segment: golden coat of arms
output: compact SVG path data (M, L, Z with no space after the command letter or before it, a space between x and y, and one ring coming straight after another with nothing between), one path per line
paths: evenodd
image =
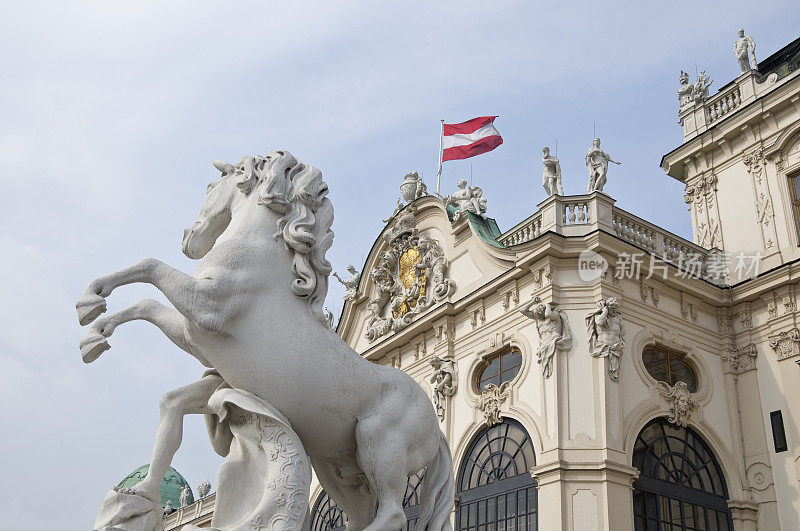
M455 285L448 277L448 262L439 244L427 235L419 233L414 226L414 213L410 210L398 216L392 229L388 231L384 238L388 248L383 251L377 265L369 272L376 290L367 307L370 313L367 323L366 338L372 341L391 331L397 331L409 325L415 315L422 312L436 302L444 299L454 291Z

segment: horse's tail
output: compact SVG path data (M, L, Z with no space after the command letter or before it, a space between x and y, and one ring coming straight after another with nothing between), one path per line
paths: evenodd
M451 454L444 434L440 433L440 437L437 454L432 461L428 463L426 471L422 481L420 499L420 515L415 528L422 531L452 531L450 519L450 513L454 506L455 484Z

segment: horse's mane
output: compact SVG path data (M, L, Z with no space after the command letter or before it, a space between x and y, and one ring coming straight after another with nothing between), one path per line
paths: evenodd
M294 294L306 300L315 317L324 320L323 305L328 290L328 279L332 266L325 256L332 243L334 234L331 228L334 216L332 202L327 198L328 186L322 179L321 170L300 162L287 151L274 151L265 156L243 157L244 175L237 185L245 195L249 195L254 189L258 190L258 203L281 215L277 222L278 231L274 235L275 239L282 238L288 250L293 253L292 272L296 278L291 282L291 289Z

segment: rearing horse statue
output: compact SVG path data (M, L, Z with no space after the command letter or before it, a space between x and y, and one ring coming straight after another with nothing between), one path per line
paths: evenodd
M332 243L333 207L320 171L295 159L287 151L276 151L264 156L242 157L236 165L214 162L222 177L208 185L207 196L196 222L184 232L182 247L187 257L199 260L195 276L189 276L153 258L94 280L77 304L80 325L93 324L81 343L82 359L91 363L110 347L107 340L117 325L137 319L153 322L175 344L212 370L201 380L163 397L157 443L148 477L137 488L155 498L160 481L180 443L182 414L210 412L207 401L221 383L263 400L285 418L299 438L322 486L347 514L350 530L384 531L405 528L405 519L402 504L408 476L426 467L420 498L419 530L438 531L451 529L449 518L454 499L452 458L432 405L422 388L404 372L366 361L325 325L322 308L332 267L324 255ZM106 309L106 298L118 287L135 282L152 284L166 296L175 309L146 299L120 312L97 319ZM224 444L214 446L219 453L227 452ZM221 476L218 497L226 487Z

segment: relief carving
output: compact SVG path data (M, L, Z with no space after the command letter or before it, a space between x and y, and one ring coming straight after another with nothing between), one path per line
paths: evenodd
M440 245L428 236L420 233L414 228L415 220L412 207L399 216L393 227L385 234L384 238L389 247L382 254L378 263L369 273L375 287L375 291L368 305L367 331L365 337L372 342L391 331L398 331L408 326L415 316L439 301L444 300L455 290L455 283L449 279L448 269L449 264Z
M752 343L746 346L730 351L729 358L731 369L738 374L752 370L756 368L755 364L757 356L757 347Z
M491 383L486 385L480 396L478 404L478 408L483 412L487 426L491 427L502 422L500 407L503 404L510 393L510 382L507 381L502 383L499 387Z
M607 357L609 361L609 373L611 380L617 381L621 357L623 353L625 344L619 302L614 296L606 300L599 301L598 308L591 313L585 318L588 332L590 352L593 357Z
M686 427L691 416L692 411L699 405L699 401L690 392L686 383L682 381L678 381L672 388L665 382L661 381L657 383L659 392L666 400L670 408L668 421L681 427Z
M434 386L433 393L434 404L439 420L443 421L445 417L446 401L447 397L452 396L456 393L458 385L458 374L456 361L450 357L441 358L437 356L433 356L430 360L430 364L433 368L434 372L429 381Z
M800 354L800 331L797 327L780 333L769 337L769 344L775 350L779 360L790 358Z
M774 214L773 207L765 172L766 167L763 148L758 148L752 153L743 157L743 161L752 178L757 220L761 231L762 243L762 249L766 252L772 252L777 250L777 240L776 229L774 225Z
M712 174L708 176L700 176L698 180L691 185L686 185L684 200L689 205L695 224L695 243L706 248L723 248L722 236L719 221L719 213L716 199L717 185L717 176Z

